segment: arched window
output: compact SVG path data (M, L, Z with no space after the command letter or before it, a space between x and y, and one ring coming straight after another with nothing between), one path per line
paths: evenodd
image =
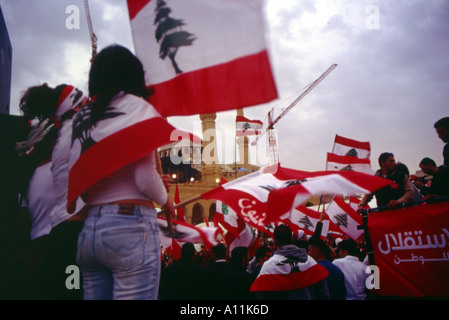
M192 215L192 224L195 225L196 225L203 222L204 221L203 216L203 207L198 203L196 203L193 208Z
M215 214L216 212L216 203L214 203L210 206L209 211L209 217L208 215L209 222L212 222Z

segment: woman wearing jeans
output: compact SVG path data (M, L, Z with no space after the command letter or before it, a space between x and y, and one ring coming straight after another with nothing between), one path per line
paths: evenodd
M153 200L173 215L174 208L160 175L156 170L154 152L144 145L150 140L161 133L145 130L146 137L125 139L123 143L113 143L110 153L90 158L93 166L100 164L98 168L116 166L115 170L109 170L107 175L93 181L81 195L88 207L88 214L78 239L77 260L82 272L84 295L84 299L126 299L130 300L157 299L160 274L160 243L156 212ZM115 45L103 49L93 61L89 75L89 96L94 99L74 117L72 138L73 146L80 145L78 155L88 154L96 145L100 135L106 131L112 136L123 133L119 123L129 123L128 115L140 111L158 115L152 106L145 100L148 95L145 85L144 72L141 63L128 49ZM119 128L115 132L110 125L106 130L106 123L118 124ZM71 191L71 183L79 183L72 176L69 180L69 194ZM90 179L89 174L84 174L85 179Z

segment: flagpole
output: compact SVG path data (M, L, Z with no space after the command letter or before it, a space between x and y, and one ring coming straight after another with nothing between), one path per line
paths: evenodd
M374 256L374 252L368 229L368 211L370 210L362 209L361 212L363 224L359 226L358 225L358 229L362 229L364 232L366 249L369 263L370 266L375 265Z
M174 208L177 209L181 207L191 203L199 200L202 199L201 194L190 199L180 203L174 205ZM167 212L164 210L157 213L160 214L165 213L167 216Z

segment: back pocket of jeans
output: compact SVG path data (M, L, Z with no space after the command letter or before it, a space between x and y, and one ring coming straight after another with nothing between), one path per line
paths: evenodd
M145 230L142 228L118 228L118 229L103 231L101 234L104 253L106 260L104 264L113 269L124 270L138 266L144 262L145 253Z

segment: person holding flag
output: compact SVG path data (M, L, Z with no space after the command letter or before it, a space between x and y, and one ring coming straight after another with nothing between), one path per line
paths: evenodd
M83 276L84 298L97 300L114 299L140 300L157 299L161 270L159 229L153 200L174 217L174 204L168 196L160 174L156 169L155 148L169 142L171 133L174 128L165 121L146 100L148 92L145 86L144 71L140 60L126 48L115 44L102 50L93 60L89 74L89 95L93 100L76 114L73 121L71 160L72 165L69 174L68 197L67 205L69 213L73 211L73 205L78 197L82 197L88 207L87 217L78 239L77 260Z

